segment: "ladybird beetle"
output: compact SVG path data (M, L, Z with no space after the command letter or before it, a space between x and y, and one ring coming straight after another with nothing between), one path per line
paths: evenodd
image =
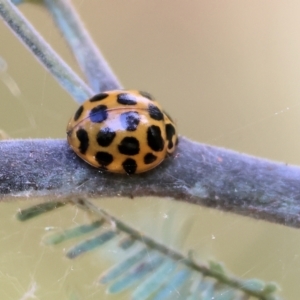
M144 172L153 168L162 162L166 156L173 153L178 142L176 128L171 118L164 112L159 104L158 104L149 93L133 90L115 90L98 94L83 103L78 109L75 114L70 120L67 127L67 136L68 142L76 154L92 166L106 170L110 172L131 174Z

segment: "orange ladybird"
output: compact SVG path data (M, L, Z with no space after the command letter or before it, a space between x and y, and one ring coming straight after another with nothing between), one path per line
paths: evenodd
M83 103L78 109L75 114L70 120L67 127L67 138L70 145L76 154L92 166L106 170L110 172L132 174L145 172L157 166L169 155L173 153L178 142L178 138L175 125L170 117L164 112L159 104L158 104L149 93L133 90L115 90L98 94Z

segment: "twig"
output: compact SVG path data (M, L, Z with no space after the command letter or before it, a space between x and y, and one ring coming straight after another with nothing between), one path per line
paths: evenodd
M150 196L171 197L178 200L228 211L293 227L300 227L300 168L256 158L227 150L192 142L185 138L181 137L176 155L165 160L161 165L149 172L132 176L113 174L101 171L90 166L75 155L64 140L29 140L1 141L0 146L0 196L1 200L19 197L41 197L48 198L89 197L97 198L123 196L127 197Z
M43 0L51 13L57 26L58 26L76 58L79 65L87 78L89 85L94 91L96 93L103 91L122 88L116 77L103 57L99 50L95 45L89 34L85 29L79 17L73 7L68 0Z
M28 48L34 55L46 68L62 86L66 90L71 94L73 98L80 102L85 100L94 94L94 93L53 50L50 46L40 35L18 10L9 0L0 0L0 15L3 19L6 25L9 26L16 35Z
M249 284L247 284L247 280L243 280L233 276L226 272L220 264L212 262L210 265L201 264L188 257L176 250L172 249L150 237L145 235L139 231L122 221L114 217L106 211L85 199L79 199L77 198L72 201L77 205L97 215L100 219L104 218L110 220L116 225L116 229L126 233L133 239L139 241L150 249L153 249L165 255L169 258L175 261L178 261L190 269L198 272L205 276L207 276L216 279L218 282L242 291L251 296L258 297L258 299L265 300L271 299L275 299L269 290L270 289L276 291L276 285L272 283L265 284L262 290L253 289L250 284L251 280L249 280Z

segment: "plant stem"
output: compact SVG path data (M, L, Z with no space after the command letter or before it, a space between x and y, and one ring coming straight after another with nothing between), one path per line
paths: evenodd
M228 211L293 227L300 227L300 168L257 158L227 150L196 143L181 137L177 151L175 155L166 159L161 165L148 172L131 176L104 172L88 165L72 151L65 140L18 140L0 141L0 199L10 199L20 197L39 197L60 199L72 197L91 197L95 198L123 196L127 197L150 196L171 197L178 200Z
M34 55L54 77L66 91L70 93L78 102L82 102L94 94L94 93L72 70L57 54L45 40L40 35L28 21L9 0L0 0L0 15L8 27L10 27L15 34L27 47Z
M153 249L163 254L169 258L184 265L190 269L200 273L205 276L216 279L218 283L222 283L233 288L238 289L244 292L248 295L256 297L262 300L272 299L267 297L265 291L259 291L248 288L244 281L246 281L233 276L224 270L221 272L209 267L207 265L196 262L180 252L169 247L161 243L150 237L145 235L141 232L117 218L116 218L109 213L103 209L95 205L91 202L86 199L81 199L77 198L70 201L77 205L77 206L95 214L102 219L110 220L110 222L114 224L115 228L123 233L127 233L129 236L131 238L138 241L147 246L148 249ZM269 295L273 300L273 295Z
M69 0L44 0L45 3L52 15L56 24L59 28L77 60L78 63L86 77L90 86L96 94L107 90L120 89L122 87L106 61L103 57L100 51L95 45L92 39L82 23L78 15Z

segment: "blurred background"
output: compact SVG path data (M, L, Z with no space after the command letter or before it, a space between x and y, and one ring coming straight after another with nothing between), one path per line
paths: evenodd
M155 0L149 1L123 1L73 0L74 5L98 46L125 87L144 90L151 92L177 122L180 134L194 140L290 164L300 164L300 2L295 0L279 1L256 0L252 1L227 0L223 1L200 0L194 1ZM243 278L259 278L266 281L275 281L282 287L281 295L285 299L297 299L300 293L300 230L164 199L135 198L134 201L126 199L101 199L98 204L142 230L184 252L193 249L197 258L201 260L213 259L224 262L225 266L235 274ZM107 246L104 257L95 253L73 262L64 257L65 247L46 248L41 242L43 236L51 229L65 228L89 220L88 216L72 207L66 208L23 224L17 221L14 216L18 209L37 203L34 199L1 203L0 234L0 299L31 299L21 297L33 287L39 299L128 299L128 295L109 296L105 294L105 287L94 285L100 271L112 265L114 249ZM4 24L0 21L0 56L7 62L7 69L0 72L0 128L13 138L65 138L65 128L68 120L78 106L74 101L23 46ZM75 61L47 11L41 6L30 3L19 6L21 10L43 36L76 71L80 73ZM183 224L189 224L187 232L180 232Z

